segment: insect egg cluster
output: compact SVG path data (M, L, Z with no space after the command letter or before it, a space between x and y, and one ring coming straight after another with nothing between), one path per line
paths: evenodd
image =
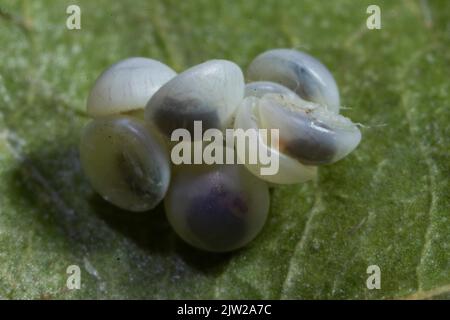
M268 215L270 199L268 185L301 183L316 177L318 166L333 163L348 155L360 142L361 134L357 126L349 119L339 114L340 98L335 79L322 63L305 53L289 49L274 49L260 54L249 65L245 78L239 66L228 60L211 60L192 67L179 74L161 62L145 58L129 58L114 64L99 76L90 92L87 102L87 113L92 119L85 127L81 137L80 156L83 168L94 189L106 200L123 209L136 212L151 210L163 200L168 221L179 236L193 246L208 251L223 252L235 250L248 244L262 230ZM280 139L275 144L259 135L256 145L246 144L246 154L262 151L278 156L280 166L275 174L261 175L262 162L248 163L243 159L236 164L188 164L174 165L169 157L172 145L170 140L173 130L181 128L194 132L194 121L201 121L203 129L278 129ZM223 143L223 155L230 148Z

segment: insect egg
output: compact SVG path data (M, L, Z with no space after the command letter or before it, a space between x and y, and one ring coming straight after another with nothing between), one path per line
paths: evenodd
M316 178L318 166L333 163L345 157L356 148L361 139L361 132L351 120L339 114L340 98L335 79L322 63L305 53L289 49L276 49L263 52L251 62L247 71L247 85L239 65L227 60L210 60L190 68L177 75L171 68L155 60L143 58L125 59L113 65L99 76L90 92L87 103L87 113L92 119L83 130L80 146L81 164L94 190L106 200L123 209L136 212L150 210L163 201L168 222L184 241L197 248L213 252L228 252L245 246L259 234L267 219L270 202L268 184L291 184L304 182ZM179 143L173 145L169 159L168 138L180 137ZM198 139L198 131L198 120L203 131ZM222 155L230 164L220 164ZM255 161L249 161L249 155L257 156ZM227 143L230 136L236 145Z
M90 92L87 103L87 112L89 116L96 117L128 112L138 110L143 110L150 97L165 83L175 76L176 72L161 62L151 59L136 57L123 60L113 65L105 71L99 76Z
M247 150L245 155L237 153L237 156L252 174L272 184L295 184L305 182L311 180L317 176L317 167L305 165L285 154L272 145L274 141L268 141L267 137L261 136L258 130L262 128L259 122L258 111L258 105L261 98L251 96L244 99L236 116L234 127L235 129L252 130L258 133L257 143L250 143L246 145ZM279 167L276 173L271 175L262 175L261 170L263 166L260 159L255 163L251 163L242 157L252 154L271 154L273 158L278 158ZM297 96L295 99L299 99Z
M260 99L257 106L260 126L267 129L275 128L279 130L280 142L279 150L306 165L318 165L334 163L347 155L356 148L359 143L361 138L361 134L357 126L351 122L351 120L343 116L330 111L319 105L301 100L272 94L273 95L267 95Z
M175 129L182 128L192 131L194 121L202 121L203 130L211 128L225 129L231 124L236 109L244 95L244 81L241 69L232 62L224 60L210 60L186 70L164 85L149 101L145 110L145 119L153 126L157 128L164 134L169 137Z
M223 252L235 250L248 244L261 230L266 220L269 207L269 192L266 184L252 175L241 165L205 165L185 166L175 173L168 193L164 201L168 220L178 235L189 244L201 249L214 252Z
M106 200L123 209L133 211L144 211L154 208L163 198L169 186L170 174L170 167L168 153L158 139L147 127L143 120L132 117L120 115L99 118L92 120L85 128L82 135L80 147L80 155L82 166L94 189Z
M303 99L323 105L335 113L339 113L340 101L337 85L330 71L319 61L315 58L303 52L291 49L274 49L265 52L257 56L250 64L247 70L247 81L271 81L282 84L295 92Z
M260 174L260 164L252 165L246 164L247 168L254 174L267 181L274 183L287 184L303 182L312 179L316 174L316 166L335 162L341 159L351 152L359 143L361 136L359 129L349 119L330 111L322 106L305 101L297 97L291 97L278 94L267 94L260 98L254 97L246 97L235 119L235 128L250 129L276 129L279 133L279 145L274 145L260 137L257 146L248 145L249 153L256 153L260 147L266 152L271 152L279 156L279 171L274 175L264 176Z

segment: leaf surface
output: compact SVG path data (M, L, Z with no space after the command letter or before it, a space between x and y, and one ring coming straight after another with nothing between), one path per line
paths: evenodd
M450 1L376 1L381 8L382 30L368 30L366 7L375 1L147 1L116 2L102 1L75 1L81 7L81 30L71 31L66 28L66 7L74 1L3 1L0 5L0 253L0 298L284 298L288 299L335 298L449 298L450 288L450 49ZM89 89L96 77L112 63L130 56L146 56L163 61L178 71L212 58L230 59L244 67L261 51L278 47L291 47L306 51L322 60L333 73L339 85L345 115L362 124L363 139L357 150L337 164L321 168L316 181L300 185L280 187L272 190L270 217L262 233L247 247L231 254L219 255L200 252L183 243L172 231L160 206L153 213L137 214L122 211L106 203L94 193L81 170L78 155L78 143L83 126L89 121L85 112L85 103ZM70 265L79 265L82 271L81 290L68 290L66 268ZM381 290L367 290L368 265L378 265L381 269Z

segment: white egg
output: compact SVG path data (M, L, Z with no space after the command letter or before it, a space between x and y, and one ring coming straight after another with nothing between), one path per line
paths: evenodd
M163 86L148 102L145 112L145 117L147 121L165 135L169 137L175 129L182 128L193 131L193 121L201 121L203 129L216 128L222 130L231 125L236 109L243 99L244 93L244 80L241 68L232 62L224 60L211 60L195 66L181 73Z
M87 102L87 112L89 116L96 117L129 112L135 110L144 109L147 103L152 96L160 87L171 79L176 76L176 72L161 62L151 59L136 57L123 60L111 66L99 76L91 90Z
M247 81L272 81L283 85L294 91L303 99L323 105L333 112L338 113L340 105L339 91L335 80L329 70L317 59L303 52L291 49L274 49L265 52L257 56L250 64L247 70Z
M261 168L266 166L261 163L261 158L254 164L250 163L242 154L237 153L237 155L251 173L260 178L272 184L293 184L305 182L311 180L317 176L317 167L305 165L283 153L271 146L270 142L266 142L266 137L259 135L260 124L257 115L258 104L261 98L253 97L246 97L240 107L235 120L235 129L254 130L258 133L258 142L255 144L248 143L246 147L248 148L247 154L270 154L274 157L278 157L279 167L275 175L261 175Z
M288 97L276 95L266 95L258 102L258 114L260 127L268 129L275 128L279 130L280 140L279 150L288 155L307 165L314 165L331 164L343 158L356 148L361 139L361 133L357 125L353 123L350 119L330 111L320 105L312 103L299 99L292 99Z
M143 120L127 116L117 116L113 115L92 120L88 123L83 132L80 147L80 155L82 166L94 189L106 200L123 209L133 211L144 211L154 208L164 197L168 188L170 179L170 165L168 153L163 144L149 129Z
M248 244L262 230L268 215L270 199L268 188L265 183L248 172L243 165L198 165L184 166L176 171L164 202L167 216L171 225L180 237L193 246L207 251L218 252L225 252L235 250Z
M266 152L270 151L279 156L279 171L274 175L261 175L260 170L261 164L251 165L247 164L248 169L254 174L267 181L274 183L286 184L302 182L312 179L316 173L316 166L336 162L350 153L360 142L361 134L357 126L348 119L321 106L295 97L284 96L279 94L267 94L262 97L246 97L235 119L235 128L250 129L276 129L279 133L279 145L268 143L261 135L256 146L249 145L249 153L257 153L259 148L263 148Z

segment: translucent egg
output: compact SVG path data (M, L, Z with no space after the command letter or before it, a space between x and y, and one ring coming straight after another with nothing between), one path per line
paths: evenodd
M305 53L291 49L274 49L265 52L257 56L249 65L246 76L248 81L272 81L283 85L294 91L302 98L308 101L314 102L324 106L335 113L339 113L340 101L338 87L330 71L319 61L315 58Z
M259 98L253 97L246 97L243 101L235 120L235 129L254 130L258 133L258 140L256 144L247 144L248 152L244 155L237 153L237 156L252 174L272 184L293 184L305 182L311 180L317 176L317 167L304 165L298 161L280 152L276 147L272 147L270 142L267 141L265 136L259 135L259 122L256 111ZM262 175L261 167L264 167L260 160L253 164L248 161L247 154L259 154L260 152L267 154L271 153L273 157L278 157L279 165L278 171L272 175Z
M241 165L200 165L182 166L174 175L168 192L164 202L168 219L177 234L184 240L193 246L207 251L220 252L231 251L243 247L256 237L263 227L268 215L270 198L267 185L252 175Z
M304 164L309 165L314 165L331 164L343 158L356 148L361 139L361 133L358 127L350 119L338 114L333 113L319 105L302 101L302 100L276 95L266 95L259 101L258 108L259 123L260 127L269 129L274 128L279 129L280 141L279 151L289 155Z
M286 184L303 182L314 178L317 165L329 164L338 161L350 153L360 142L361 134L358 128L351 120L333 112L319 105L305 101L299 98L294 98L277 94L267 94L260 98L254 97L246 97L236 117L235 128L250 129L276 129L279 133L279 141L277 145L260 136L257 145L249 145L249 153L258 152L258 148L263 148L267 152L272 152L279 156L279 169L276 174L263 176L260 171L261 164L252 165L246 164L247 168L254 174L267 181L274 183Z
M203 130L211 128L224 129L232 124L233 117L236 109L244 97L244 79L241 69L232 62L224 60L210 60L186 70L164 85L148 102L145 112L145 117L147 121L165 135L169 137L175 129L183 128L193 132L193 121L201 121Z
M87 112L89 116L96 117L129 112L135 110L144 109L148 101L155 92L164 84L171 79L176 76L176 72L159 61L138 57L123 60L111 66L99 76L91 90L87 102Z
M170 179L170 165L168 152L158 139L147 127L143 120L127 116L109 116L92 120L85 128L82 135L80 147L80 155L82 166L94 189L106 200L123 209L133 211L144 211L154 208L164 197L168 188Z

